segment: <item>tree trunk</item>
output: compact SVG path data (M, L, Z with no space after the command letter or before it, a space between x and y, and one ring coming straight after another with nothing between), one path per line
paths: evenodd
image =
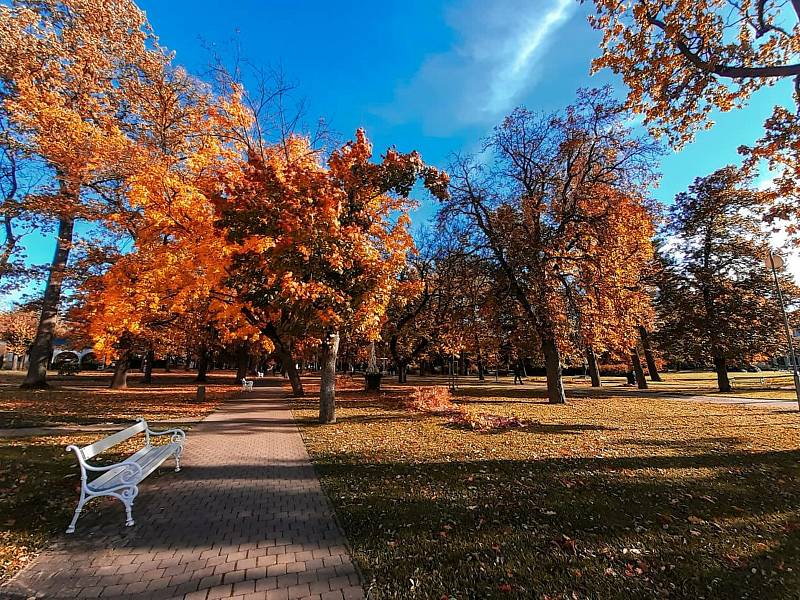
M723 352L716 348L713 352L713 360L716 373L717 374L718 388L720 392L728 393L732 391L730 381L728 375L727 360Z
M322 345L322 367L320 391L320 404L319 421L324 424L336 422L335 409L336 360L339 346L339 336L338 332L329 333Z
M586 350L586 356L592 387L601 387L602 385L599 368L596 355L592 347L588 346Z
M646 362L651 380L658 382L662 381L659 373L656 364L650 341L649 333L643 325L638 326L641 341L645 356Z
M207 381L208 363L208 352L206 348L202 347L199 354L197 362L197 375L194 381L200 383L204 383Z
M565 395L562 378L562 371L559 351L554 338L542 339L541 349L544 356L546 372L548 401L552 404L565 404Z
M119 352L119 356L116 364L114 374L110 386L111 389L123 389L127 388L127 377L129 372L132 349L128 340L123 336L120 342L121 346Z
M73 237L74 219L70 218L61 218L59 222L55 253L51 265L46 289L43 297L41 314L37 329L36 335L29 351L30 359L27 373L21 387L25 389L43 389L48 387L46 379L47 368L52 352L52 343L61 297L61 293ZM65 187L62 183L62 194Z
M398 371L398 383L407 383L407 365L401 362L397 365Z
M170 371L171 373L171 361L172 357L168 354L165 359L165 372L169 373Z
M642 367L639 352L637 347L633 346L630 351L631 361L637 384L639 389L648 389L648 385Z
M291 354L283 350L276 349L275 353L281 363L282 373L288 376L292 389L293 396L298 397L304 397L304 391L300 377Z
M249 355L246 347L243 345L237 349L236 359L237 360L236 383L241 383L241 380L247 376L249 364Z
M149 384L152 383L153 366L154 358L154 350L151 349L146 352L145 358L145 365L144 372L143 383Z

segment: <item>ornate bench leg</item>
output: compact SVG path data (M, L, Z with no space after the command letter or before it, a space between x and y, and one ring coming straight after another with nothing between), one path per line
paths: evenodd
M175 468L175 472L180 472L181 468L181 457L183 449L181 445L176 450L174 454L175 461L176 465Z
M126 514L126 521L125 525L129 527L135 524L132 514L132 508L134 500L138 494L138 486L133 486L135 487L123 489L120 498L125 506Z
M83 507L87 499L85 494L82 490L79 502L74 513L72 520L66 531L67 534L71 534L75 532L75 527L78 519L81 513Z

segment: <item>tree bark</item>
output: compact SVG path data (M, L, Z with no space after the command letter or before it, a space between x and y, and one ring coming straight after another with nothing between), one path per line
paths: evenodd
M336 422L335 409L336 360L339 346L339 336L338 332L331 332L326 338L322 345L322 367L320 391L320 403L319 422L325 424Z
M407 365L401 361L397 366L398 368L398 383L407 383Z
M30 359L26 376L21 386L24 389L42 389L47 388L46 373L52 350L53 337L61 298L61 293L73 237L74 219L70 218L61 218L59 222L55 253L51 265L46 289L43 297L41 314L35 337L29 351ZM62 194L65 187L62 183Z
M642 367L639 352L637 346L632 346L630 352L632 365L636 380L639 389L648 389L648 385Z
M642 325L638 326L641 341L645 356L645 358L651 380L658 382L662 381L656 365L655 359L650 342L650 335L646 328Z
M596 355L592 347L588 346L586 350L586 356L591 383L591 387L601 387L602 383Z
M293 396L298 397L304 397L304 391L301 379L295 365L293 358L290 353L284 350L280 350L276 348L275 353L281 363L282 373L285 373L291 384Z
M249 364L249 355L246 346L242 345L237 350L236 358L237 360L236 383L241 383L241 380L247 376Z
M120 341L119 355L110 386L111 389L123 389L127 388L127 378L129 371L132 348L129 340L124 335Z
M728 393L732 391L730 381L728 375L727 360L723 352L718 349L714 349L713 354L713 360L716 373L717 374L718 388L720 392Z
M143 383L149 384L152 383L153 365L155 355L153 350L151 349L146 352L145 358L145 365L144 372Z
M200 383L204 383L207 381L208 363L208 351L206 347L202 347L199 354L197 362L197 375L194 381Z
M542 338L541 348L545 361L548 400L550 404L565 404L565 394L563 385L560 355L557 345L554 338Z

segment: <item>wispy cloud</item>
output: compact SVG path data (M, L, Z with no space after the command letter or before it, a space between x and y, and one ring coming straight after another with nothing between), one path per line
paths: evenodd
M541 67L555 34L577 10L577 3L573 0L498 0L492 2L469 0L465 3L447 10L446 21L455 33L455 44L445 52L428 56L410 81L398 87L393 104L378 109L379 114L398 122L421 120L427 133L443 135L464 126L491 124L520 101L521 97L535 86L541 72Z
M544 49L549 37L566 21L575 5L574 0L556 0L551 6L538 15L530 19L519 38L508 48L508 56L501 60L502 69L494 76L492 83L492 93L486 110L491 113L504 112L516 98L521 90L531 79L531 74L535 72L535 60Z

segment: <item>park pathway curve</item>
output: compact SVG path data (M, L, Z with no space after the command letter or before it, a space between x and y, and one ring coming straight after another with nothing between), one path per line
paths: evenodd
M143 481L134 509L135 527L125 528L122 504L108 504L81 517L75 535L63 536L0 591L1 598L84 598L201 599L230 598L343 600L364 597L359 578L346 547L346 542L319 483L279 382L266 380L267 388L259 387L244 398L222 404L219 409L189 431L181 473L171 472L171 460L164 464L161 475Z

